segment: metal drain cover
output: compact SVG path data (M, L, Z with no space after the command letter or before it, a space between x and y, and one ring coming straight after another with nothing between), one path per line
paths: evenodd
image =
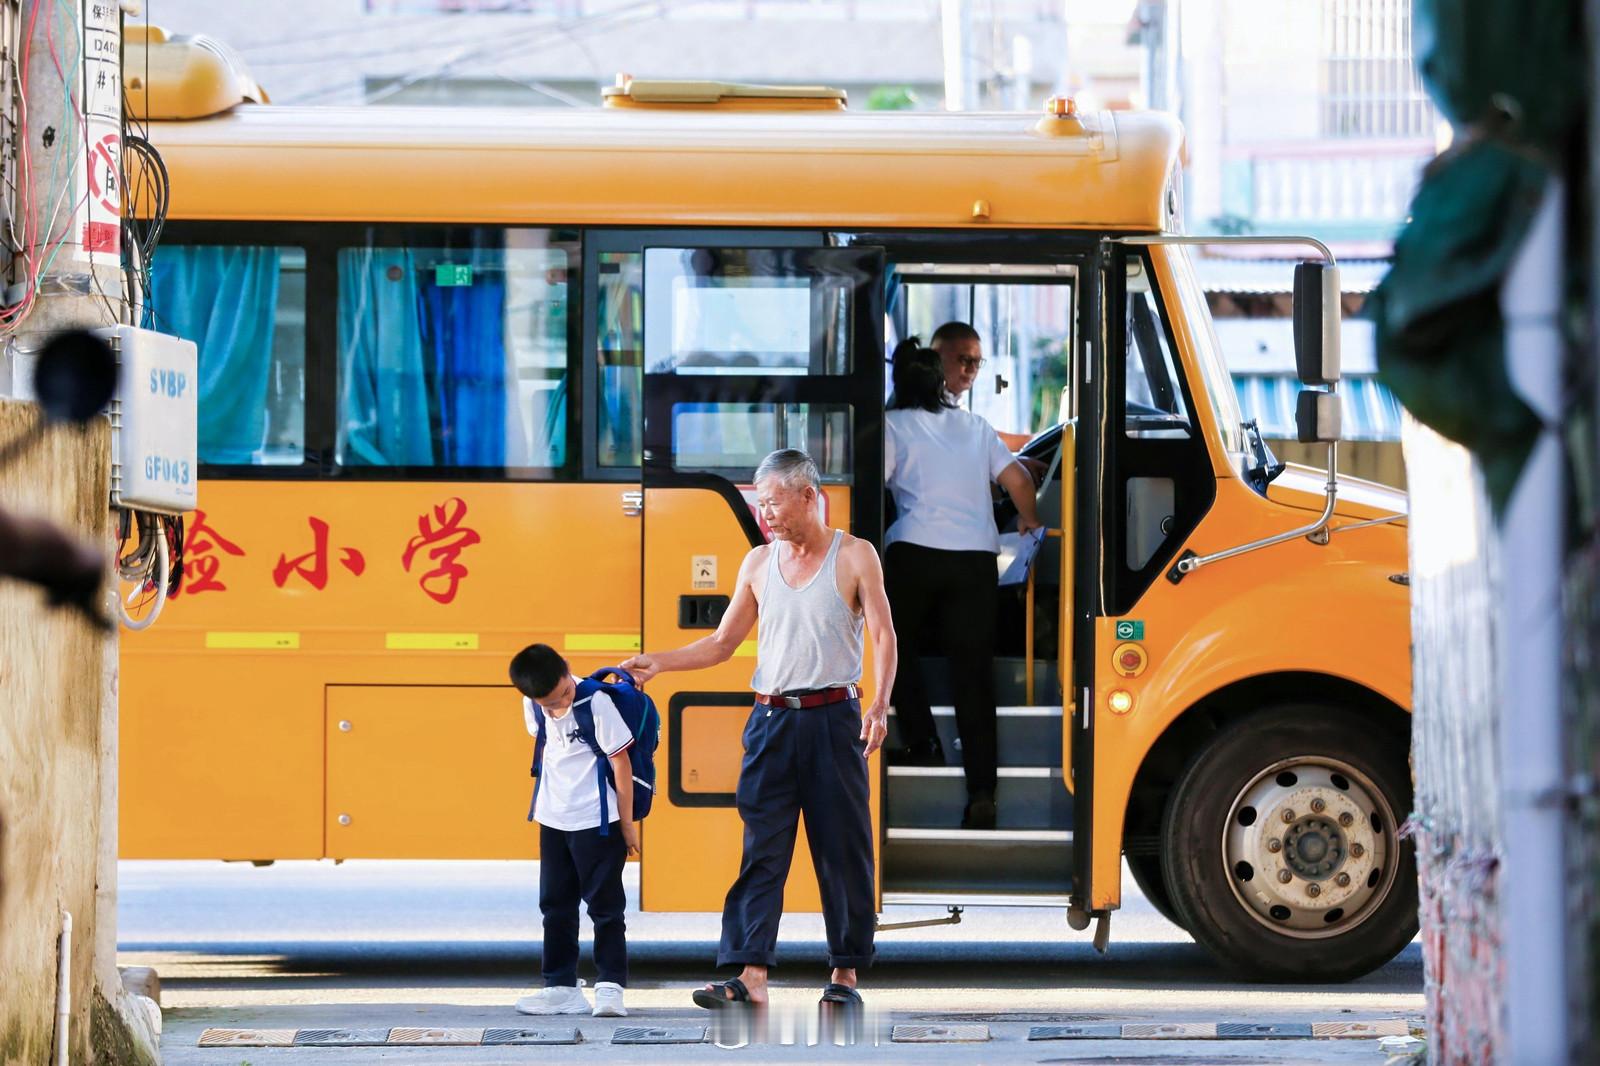
M953 1024L949 1025L894 1025L890 1038L894 1042L934 1043L953 1042L983 1042L991 1039L988 1025L972 1024Z
M358 1029L302 1029L298 1031L293 1042L293 1046L364 1046L383 1045L387 1043L390 1031L388 1028L362 1028Z
M613 1031L611 1038L612 1044L677 1044L700 1043L706 1041L707 1027L667 1028L619 1027Z
M576 1044L582 1041L581 1035L577 1027L554 1027L552 1028L491 1028L483 1030L482 1045L545 1045Z
M1091 1039L1121 1039L1123 1025L1114 1023L1100 1024L1062 1024L1034 1026L1030 1028L1028 1037L1029 1041L1048 1040Z

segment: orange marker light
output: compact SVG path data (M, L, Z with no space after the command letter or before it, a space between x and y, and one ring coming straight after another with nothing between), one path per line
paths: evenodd
M1045 103L1046 113L1058 117L1074 117L1077 113L1077 106L1073 97L1051 96Z

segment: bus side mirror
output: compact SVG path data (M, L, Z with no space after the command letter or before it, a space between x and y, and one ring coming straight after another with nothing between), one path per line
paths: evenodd
M1303 443L1333 443L1340 440L1342 412L1340 397L1336 393L1310 389L1298 393L1296 409L1297 439Z
M1293 329L1297 374L1302 384L1310 386L1336 385L1340 375L1341 294L1337 267L1327 263L1304 262L1296 265L1293 280Z

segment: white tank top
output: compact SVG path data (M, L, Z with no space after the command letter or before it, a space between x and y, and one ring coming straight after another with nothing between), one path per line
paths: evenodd
M793 588L786 581L777 562L784 543L775 541L770 547L767 577L760 607L756 669L751 684L755 692L776 695L842 686L859 682L862 675L864 615L851 610L839 594L835 566L844 533L835 530L833 541L819 570L803 588Z

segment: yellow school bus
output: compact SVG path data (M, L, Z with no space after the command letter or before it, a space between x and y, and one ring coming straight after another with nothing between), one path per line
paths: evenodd
M884 528L881 440L887 344L956 316L979 326L989 360L971 403L1051 469L1040 504L1052 532L1028 578L1001 590L999 828L961 831L961 768L872 766L881 904L1047 904L1080 929L1120 907L1124 862L1148 898L1226 964L1265 976L1345 978L1371 971L1416 933L1415 859L1397 831L1410 810L1408 608L1403 496L1330 470L1280 466L1246 425L1182 239L1179 125L1160 113L1080 113L1061 100L1046 114L853 113L830 91L631 83L594 111L291 108L240 102L238 72L200 42L156 39L149 83L132 96L170 175L170 209L150 267L145 319L200 345L200 507L187 518L182 587L149 630L124 635L121 664L121 854L132 859L530 858L528 740L505 667L517 648L543 640L585 672L693 639L717 624L743 555L765 535L749 505L751 469L773 447L803 447L819 460L829 522L876 541ZM651 683L663 720L658 803L644 827L643 908L715 911L738 867L740 827L733 800L754 644L720 667ZM1307 438L1330 441L1336 301L1318 311L1331 271L1306 268ZM813 871L799 846L787 905L817 908ZM947 752L957 750L949 708L937 709Z

